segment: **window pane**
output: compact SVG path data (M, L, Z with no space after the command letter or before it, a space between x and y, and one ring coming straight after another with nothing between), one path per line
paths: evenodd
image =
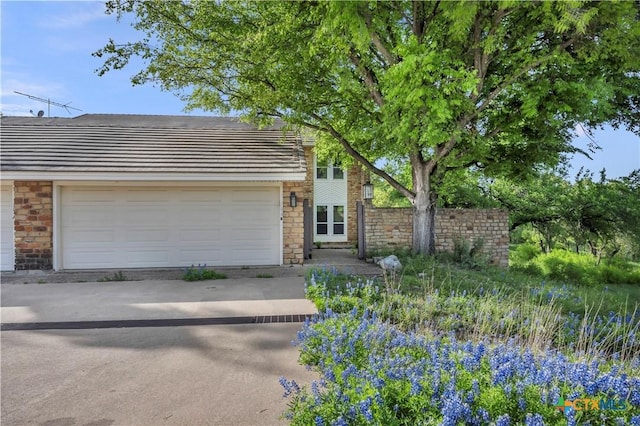
M338 224L337 223L333 225L333 234L336 235L343 235L344 233L344 224L341 224L343 223Z
M316 218L316 222L319 223L326 223L328 219L327 218L327 206L317 206Z
M344 172L342 168L337 167L333 167L333 179L344 179Z
M316 234L321 235L326 235L327 233L328 227L326 223L322 224L318 223L317 226Z
M319 179L327 179L327 168L325 167L318 167L316 170L316 178Z
M333 222L336 223L343 223L344 221L344 206L340 205L341 206L334 206L333 209Z

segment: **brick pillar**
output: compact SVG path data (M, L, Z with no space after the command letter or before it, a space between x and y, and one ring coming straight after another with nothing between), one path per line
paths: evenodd
M283 189L283 262L285 265L294 264L302 264L304 260L304 233L303 204L304 182L283 182ZM294 209L290 204L290 196L291 192L295 192L297 196L297 205Z
M15 241L15 266L16 270L52 269L52 231L53 227L52 214L53 207L52 200L52 194L53 186L51 181L14 181L14 219Z
M349 169L347 173L347 232L348 242L352 244L357 244L357 202L362 200L362 187L364 183L364 174L362 168L358 163Z

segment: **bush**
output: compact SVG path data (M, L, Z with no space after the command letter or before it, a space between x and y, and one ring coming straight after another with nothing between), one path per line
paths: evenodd
M199 263L197 267L193 265L185 269L182 279L185 281L199 281L204 280L223 279L227 278L226 274L217 272L216 270L206 269L206 265L200 265Z
M554 250L549 253L541 253L532 259L524 260L534 252L524 243L510 253L510 266L514 269L534 275L541 275L554 280L586 285L611 284L640 284L640 271L629 262L618 259L598 265L596 259L589 254L576 253L563 250Z

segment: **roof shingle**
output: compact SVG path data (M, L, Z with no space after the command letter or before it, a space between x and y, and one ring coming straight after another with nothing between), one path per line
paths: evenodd
M236 174L249 173L274 174L305 173L306 167L300 138L291 132L285 132L281 123L260 130L235 118L174 116L116 115L89 114L72 118L2 117L0 132L0 165L2 171L82 172L189 173Z

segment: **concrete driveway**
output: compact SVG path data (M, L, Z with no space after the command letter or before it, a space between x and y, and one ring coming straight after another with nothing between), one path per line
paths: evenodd
M52 426L83 425L268 425L287 424L280 417L288 405L278 381L279 377L295 378L300 384L308 383L316 376L297 363L297 349L290 344L302 324L289 322L256 324L255 322L290 321L315 312L313 305L304 299L303 279L299 277L245 278L197 282L157 281L53 284L3 284L0 288L2 299L2 327L13 324L25 328L38 323L40 330L2 331L1 386L1 421L3 425L31 424ZM184 326L186 320L217 325ZM150 326L139 326L149 320L160 321ZM107 328L84 328L83 324L93 327L105 323Z

